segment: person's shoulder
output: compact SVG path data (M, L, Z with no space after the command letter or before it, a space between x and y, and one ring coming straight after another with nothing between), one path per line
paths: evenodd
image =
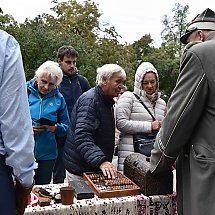
M0 30L0 39L3 40L1 39L6 39L10 37L13 37L5 31L4 30Z
M77 74L77 76L80 82L82 82L84 84L88 84L89 83L88 79L84 76L79 74Z
M120 97L124 98L123 97L125 98L126 97L133 97L134 96L133 92L129 91L125 91Z
M64 96L63 95L60 91L58 87L56 90L57 97L58 96L60 99L65 100Z
M77 77L79 81L83 92L84 92L88 91L91 87L90 88L90 84L88 80L85 76L78 74L77 73Z
M0 30L0 36L1 44L3 44L2 42L6 41L5 42L10 49L12 46L17 46L18 44L17 40L11 35L6 32L7 31Z
M1 39L9 36L9 34L3 30L0 30L0 37Z
M78 99L76 103L77 103L77 106L82 107L82 108L88 106L86 107L90 107L94 106L96 99L97 101L97 96L95 91L95 87L93 88L92 88L87 91L81 95Z
M161 97L156 101L163 106L166 106L166 101L162 98Z
M82 94L79 98L79 100L86 100L92 98L96 97L95 96L95 87L92 88Z
M194 41L189 43L184 47L184 51L186 51L190 49L199 44L202 44L204 42L200 41Z
M27 80L26 83L26 85L30 85L31 81L32 80Z
M80 74L77 74L78 78L82 80L88 80L86 77Z
M134 94L133 93L129 91L125 91L119 98L117 102L118 103L132 103L134 99Z

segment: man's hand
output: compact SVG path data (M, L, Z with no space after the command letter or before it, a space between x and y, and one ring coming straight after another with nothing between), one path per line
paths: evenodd
M19 181L16 180L15 190L16 196L16 215L23 215L26 207L28 203L28 196L30 193L32 189L33 185L30 187L26 188L22 185L21 185Z
M110 179L113 178L111 179L115 179L117 175L116 170L113 164L107 161L106 161L102 163L99 168L102 170L104 176L106 176Z

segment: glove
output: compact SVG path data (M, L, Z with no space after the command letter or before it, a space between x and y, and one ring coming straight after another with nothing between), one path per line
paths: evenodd
M22 185L17 179L16 182L15 188L16 198L16 215L23 215L25 211L25 209L28 203L28 196L30 193L32 189L34 184L32 186L28 187L27 188Z

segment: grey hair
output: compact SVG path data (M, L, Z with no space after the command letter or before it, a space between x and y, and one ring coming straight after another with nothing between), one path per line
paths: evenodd
M53 80L55 77L56 81L55 85L59 85L61 82L63 77L63 73L60 67L59 68L59 64L53 61L47 60L49 61L47 61L40 65L38 69L36 70L35 75L36 78L40 77L45 74L49 75L50 74L52 78Z
M121 75L125 80L126 78L126 74L124 69L118 65L116 64L107 64L103 65L104 66L98 68L97 71L96 83L100 86L102 86L104 79L105 78L110 79L113 75L115 73L121 73Z

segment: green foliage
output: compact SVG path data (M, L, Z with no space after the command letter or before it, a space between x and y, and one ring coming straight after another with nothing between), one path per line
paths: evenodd
M70 45L74 46L79 53L78 67L81 74L85 75L89 80L92 86L95 85L95 71L99 64L98 60L99 58L96 52L90 47L86 43L84 39L78 35L73 33L69 28L62 32L52 28L54 27L49 24L54 21L53 17L46 14L37 16L34 20L27 20L22 24L16 30L13 34L16 38L19 41L23 57L24 65L25 70L27 79L31 79L34 75L35 70L45 61L49 59L52 60L56 60L58 48L64 45ZM11 30L7 28L6 30L11 34ZM90 74L93 72L93 75Z
M144 57L144 61L148 61L152 63L156 68L159 74L159 87L161 91L162 91L164 95L170 96L172 91L175 86L175 83L178 76L179 67L179 63L180 59L178 58L176 58L170 55L166 49L161 48L157 49L154 49L154 53Z
M134 42L132 45L135 50L137 59L135 60L137 60L137 64L141 64L140 63L143 59L144 56L146 56L151 53L154 49L151 45L153 41L151 37L152 36L145 34L147 35L143 36L140 40Z
M12 16L7 14L3 15L0 12L0 29L11 32L11 33L13 36L18 26L18 24L14 19Z
M163 41L163 47L164 45L166 46L171 45L172 47L174 46L175 51L180 57L181 52L183 47L180 41L180 39L184 32L185 32L189 7L190 6L186 5L184 6L179 3L175 3L175 7L172 10L173 14L173 18L168 15L164 15L163 18L162 22L164 27L163 31L161 33Z
M101 15L95 3L90 0L86 1L85 0L82 4L77 2L76 0L69 0L65 2L59 2L56 0L51 1L54 5L55 6L51 9L56 13L56 17L48 23L52 26L52 28L56 29L59 31L64 32L69 30L72 34L78 35L85 40L85 42L91 45L95 43L100 30L100 26L99 19Z
M161 33L163 41L159 48L155 48L150 34L143 35L141 39L131 44L120 44L118 40L120 36L116 31L115 27L100 21L101 14L98 9L96 4L90 0L80 3L75 0L70 0L63 2L58 2L58 0L52 0L53 6L51 9L55 15L43 14L39 15L32 20L26 19L24 23L18 24L11 15L0 15L0 27L5 30L16 38L20 45L27 79L32 78L36 69L46 60L56 60L57 50L63 45L72 45L79 53L77 65L79 73L87 77L90 82L91 86L95 86L96 73L96 69L104 64L110 63L114 63L118 64L124 68L127 74L126 84L129 90L133 91L134 77L136 69L141 62L146 61L153 63L159 72L160 82L160 88L163 93L163 98L168 99L175 85L178 74L180 60L180 56L182 51L182 47L179 40L186 27L186 20L188 13L189 6L182 6L177 2L172 10L173 14L172 18L165 14L162 21L164 28Z
M109 63L114 63L118 64L124 68L127 74L127 79L126 84L129 89L132 89L133 87L134 69L136 65L135 62L135 55L134 48L133 50L132 46L119 44L117 40L115 39L108 39L104 38L99 40L97 52L101 59L101 65Z

